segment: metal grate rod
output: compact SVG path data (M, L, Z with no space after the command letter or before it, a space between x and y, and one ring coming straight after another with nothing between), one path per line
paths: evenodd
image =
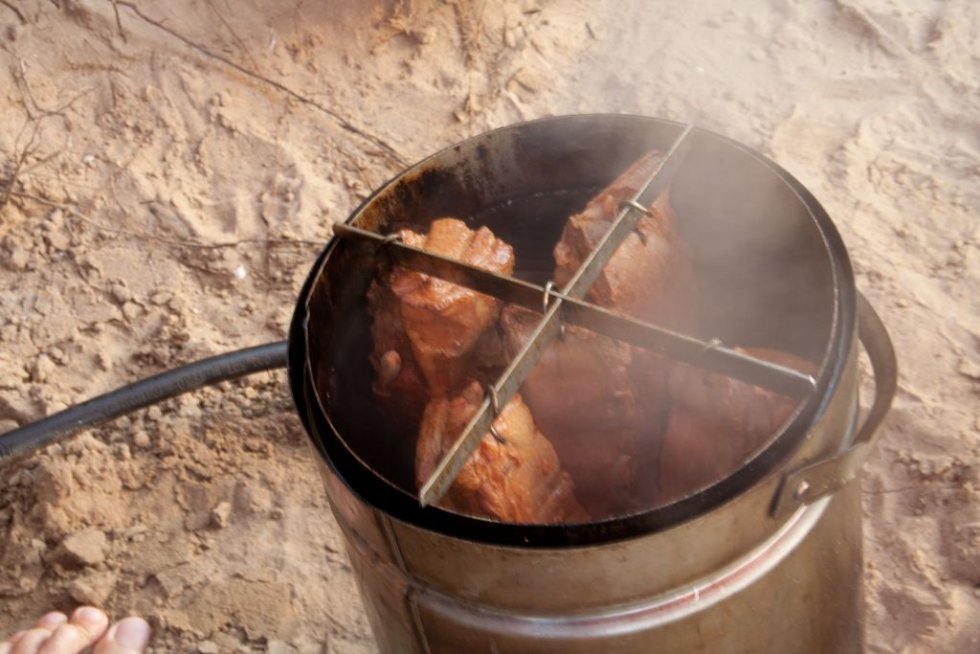
M633 198L625 204L606 233L562 291L563 295L575 298L582 298L620 244L636 226L648 207L667 188L689 147L693 125L688 125L674 142L667 154ZM489 397L484 399L476 413L421 487L419 497L422 507L437 502L447 491L490 427L494 418ZM545 348L559 335L561 327L560 316L563 300L558 298L549 304L542 319L511 363L492 387L492 392L502 407L515 395L540 358Z
M516 278L502 275L408 245L370 231L344 224L336 224L334 228L335 235L354 244L362 244L371 249L365 256L372 256L381 247L394 265L425 273L521 307L538 312L560 299L562 323L585 328L597 333L758 386L802 400L816 389L814 377L794 369L746 354L725 346L717 340L705 341L612 311L591 303L565 295L549 286L544 287Z

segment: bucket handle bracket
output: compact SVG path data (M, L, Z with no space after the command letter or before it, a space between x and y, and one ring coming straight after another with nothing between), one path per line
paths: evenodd
M857 293L858 336L870 359L875 377L875 397L872 405L850 448L835 455L803 466L786 474L776 490L769 514L776 519L781 519L799 508L836 492L856 478L873 448L879 427L889 409L897 387L897 362L893 345L881 320L863 294Z

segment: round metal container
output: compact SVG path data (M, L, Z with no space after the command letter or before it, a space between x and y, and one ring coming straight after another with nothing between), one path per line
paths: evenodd
M894 390L896 364L886 332L868 304L856 293L847 253L829 217L802 185L764 156L716 134L700 130L670 193L709 307L705 322L727 343L778 347L820 362L817 393L801 404L791 421L733 473L675 503L584 525L512 525L418 506L411 474L414 441L385 420L370 403L369 332L363 297L375 265L353 247L331 240L304 286L290 331L290 383L300 415L318 453L330 502L343 533L376 638L383 652L861 652L863 645L861 525L857 474ZM566 215L628 163L652 148L666 149L682 128L681 124L633 115L562 116L503 128L450 147L400 174L361 205L348 222L381 232L451 214L487 226L516 247L520 273L537 281L551 274L550 252ZM876 371L876 399L868 418L858 427L857 335L866 347Z

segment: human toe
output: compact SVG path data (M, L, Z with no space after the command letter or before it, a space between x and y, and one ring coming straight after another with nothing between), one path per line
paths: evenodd
M35 625L34 629L47 631L49 634L62 624L67 621L67 616L59 612L50 612L41 617ZM27 632L27 630L22 630L14 634L0 645L0 654L11 654L13 647ZM31 637L37 639L41 635L36 635Z
M60 612L49 612L39 619L35 626L42 629L46 629L52 632L60 626L68 621L68 616Z
M150 627L144 619L137 617L130 617L122 620L112 626L103 640L99 642L95 649L93 654L138 654L143 652L149 640L150 634Z
M104 634L108 626L108 619L105 613L93 607L86 606L78 608L67 622L54 629L49 638L41 644L38 650L38 654L77 654L98 641ZM20 654L15 650L10 654Z
M11 654L38 654L40 648L48 639L52 635L52 631L48 629L36 627L19 633L12 638L9 642L9 649L5 650ZM1 648L0 652L5 652Z

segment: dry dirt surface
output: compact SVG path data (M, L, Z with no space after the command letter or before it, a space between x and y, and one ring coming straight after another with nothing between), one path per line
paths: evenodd
M980 652L980 247L980 6L971 0L754 0L743 2L651 3L640 0L404 0L386 3L351 0L1 0L0 22L0 433L128 382L204 356L283 338L298 286L331 230L373 188L425 154L488 128L550 114L620 110L696 122L764 151L805 182L835 218L853 258L858 282L891 329L902 367L898 397L864 478L869 652ZM151 619L156 652L374 652L339 536L280 371L196 392L92 430L0 470L0 634L22 626L44 611L89 602Z

